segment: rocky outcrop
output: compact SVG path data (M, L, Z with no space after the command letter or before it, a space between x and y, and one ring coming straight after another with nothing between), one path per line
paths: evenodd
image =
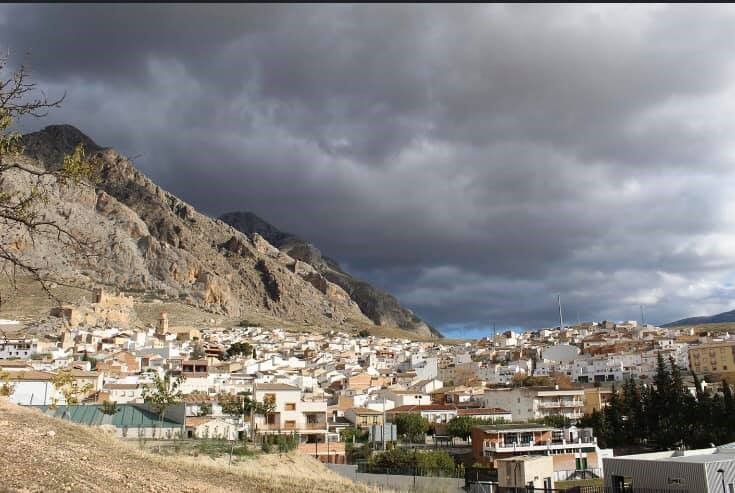
M94 255L80 255L58 242L54 235L44 235L32 243L22 230L0 231L0 243L22 250L24 258L59 279L89 286L105 285L116 289L149 293L159 298L189 303L213 312L235 317L258 311L284 320L321 326L362 326L371 322L350 298L329 287L322 289L293 271L295 260L258 235L246 235L225 223L201 214L189 204L162 189L134 167L130 160L113 149L100 147L75 128L68 126L52 126L24 137L25 155L9 158L21 161L27 166L51 169L58 168L64 155L69 153L80 141L101 160L100 180L93 186L59 185L49 176L44 183L49 191L48 201L41 210L42 216L56 222L86 241ZM12 192L30 189L30 178L21 171L4 173L0 191Z
M294 235L281 231L251 212L232 212L220 216L221 220L253 238L259 238L278 248L282 254L294 259L293 271L302 277L332 300L348 298L355 302L363 314L376 325L396 327L418 333L425 336L442 336L438 331L419 318L410 310L401 306L397 299L388 293L353 277L342 270L337 262L323 255L319 249L312 244Z

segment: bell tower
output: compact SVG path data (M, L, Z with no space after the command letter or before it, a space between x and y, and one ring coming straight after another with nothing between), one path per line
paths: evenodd
M162 311L161 310L156 329L156 335L164 336L168 332L169 326L168 316L166 311Z

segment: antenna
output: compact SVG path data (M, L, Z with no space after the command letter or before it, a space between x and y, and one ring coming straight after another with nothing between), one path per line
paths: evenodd
M560 319L560 331L564 329L564 327L562 311L561 301L560 294L558 294L559 317Z

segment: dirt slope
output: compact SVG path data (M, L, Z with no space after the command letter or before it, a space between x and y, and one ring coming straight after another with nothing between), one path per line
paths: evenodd
M83 491L218 492L237 491L242 492L287 493L300 491L332 493L377 491L348 481L331 472L310 457L296 453L288 454L280 458L275 454L230 467L206 462L210 459L176 458L164 457L140 451L135 445L123 442L96 429L72 424L45 416L32 409L20 407L0 400L0 469L2 473L0 492L33 491Z

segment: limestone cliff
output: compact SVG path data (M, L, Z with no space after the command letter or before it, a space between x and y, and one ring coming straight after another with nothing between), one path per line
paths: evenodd
M372 323L345 291L336 284L303 271L303 263L276 248L258 234L246 235L222 221L199 213L192 206L158 186L135 167L130 160L113 149L100 147L74 127L64 125L48 127L38 132L24 136L25 155L6 159L19 159L27 166L52 169L59 166L63 155L70 152L78 142L83 142L88 150L101 158L102 166L99 180L95 186L58 185L52 177L44 181L50 197L42 209L43 216L60 224L92 246L92 255L79 256L66 245L60 245L51 234L40 237L34 243L20 230L0 231L0 242L17 250L27 259L59 279L91 287L100 285L180 302L232 317L258 312L293 322L326 327L362 327ZM29 177L20 172L5 173L0 191L29 190Z
M221 215L220 220L231 225L240 231L249 235L260 235L271 244L279 248L282 253L299 260L311 268L302 267L301 275L324 293L328 284L336 286L359 306L362 312L377 325L392 326L426 335L442 336L438 331L419 318L414 313L400 305L397 299L388 293L354 277L343 271L337 262L323 255L319 249L312 244L294 235L282 231L251 212L233 212Z

